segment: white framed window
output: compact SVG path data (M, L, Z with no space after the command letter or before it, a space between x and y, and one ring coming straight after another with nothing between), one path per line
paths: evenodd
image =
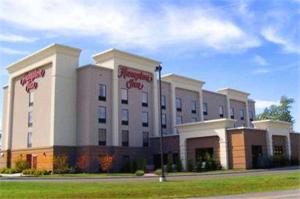
M208 114L208 105L205 101L203 104L203 114L206 115Z
M219 107L219 115L222 119L224 116L224 108L221 104Z
M27 135L27 147L30 148L32 147L32 132L28 132Z
M177 97L176 100L176 107L177 111L182 111L182 102L181 98Z
M129 131L127 130L122 130L122 146L129 146Z
M100 128L98 130L98 145L103 146L107 145L106 144L106 129Z
M254 120L254 116L253 111L250 110L249 113L250 121L253 121Z
M124 104L128 104L128 89L121 89L121 103Z
M142 112L142 126L144 127L148 127L148 112Z
M106 107L102 106L99 106L98 109L98 122L101 123L106 123Z
M33 115L31 110L29 113L28 111L28 127L31 127L33 124Z
M142 106L144 107L148 107L148 93L146 92L142 92Z
M122 113L121 117L122 115L121 119L122 125L128 125L129 121L129 113L128 109L122 109Z
M163 95L161 97L161 107L162 109L166 109L166 97L167 96Z
M240 112L240 119L243 120L244 120L244 109L241 109Z
M106 101L107 92L106 85L102 84L99 84L99 94L98 99L101 101Z
M230 115L231 119L234 119L234 108L232 106L230 109Z
M176 124L182 124L182 116L176 116Z
M194 99L192 102L192 111L190 112L195 113L197 112L197 103Z
M162 114L162 128L166 128L167 118L166 114L164 114L166 113Z

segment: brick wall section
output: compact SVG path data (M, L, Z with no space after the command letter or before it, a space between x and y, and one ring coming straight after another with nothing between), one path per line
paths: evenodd
M3 168L10 167L10 157L11 153L10 150L6 150L8 151L2 151L0 152L4 155L1 157L0 158L0 168Z
M219 137L217 136L213 136L209 137L205 137L197 138L187 139L187 160L192 160L195 165L196 159L196 149L201 148L213 148L214 150L214 159L219 160L220 160L220 152L219 141Z
M298 133L290 133L291 155L291 159L294 160L300 161L300 134Z

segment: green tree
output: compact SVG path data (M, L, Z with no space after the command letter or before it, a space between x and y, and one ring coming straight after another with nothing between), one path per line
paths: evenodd
M280 100L280 104L278 105L272 105L264 110L264 112L258 115L257 114L257 119L260 120L268 119L284 121L294 123L294 120L290 110L292 106L291 106L294 102L295 101L293 98L289 98L285 96L282 96Z

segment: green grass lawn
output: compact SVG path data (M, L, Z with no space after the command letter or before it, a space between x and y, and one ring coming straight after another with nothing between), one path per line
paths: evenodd
M202 196L210 196L236 194L250 192L255 192L292 189L300 188L300 172L289 172L291 173L286 173L270 175L248 176L230 177L218 179L210 179L183 181L175 181L162 183L156 182L140 182L106 183L84 183L46 182L0 182L0 198L83 198L180 198Z

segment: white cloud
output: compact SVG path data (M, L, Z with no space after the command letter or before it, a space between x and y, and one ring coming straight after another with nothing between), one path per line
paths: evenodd
M253 61L257 64L261 66L265 66L268 65L268 62L262 57L258 55L256 55L253 59Z
M298 61L292 63L276 66L272 65L274 66L267 68L266 67L262 68L258 68L253 70L252 73L255 74L265 74L269 73L280 72L290 70L297 68L298 68L299 71L300 67L300 62Z
M257 68L259 69L255 69L253 72L253 74L264 74L269 73L272 71L270 69L266 68Z
M0 50L1 54L14 55L25 55L29 53L26 51L22 51L9 48L4 47L0 47Z
M288 52L296 53L300 54L300 48L299 41L294 41L290 40L286 37L281 36L276 28L272 27L266 27L268 28L264 28L261 33L263 35L265 39L271 42L282 46L285 51Z
M134 0L99 1L93 0L89 1L71 0L33 0L29 1L25 0L12 1L4 0L0 0L0 19L26 29L69 36L93 36L111 44L124 46L129 44L132 46L144 47L149 49L184 43L193 47L207 47L221 51L225 51L245 49L255 47L260 45L260 41L255 37L246 32L229 18L221 15L219 11L211 6L209 9L205 8L200 4L188 7L184 6L177 6L163 5L154 10L148 9L144 9L140 1Z
M279 103L278 101L274 101L262 100L257 100L256 98L255 102L255 106L257 110L258 109L262 110L272 105L278 105Z
M33 42L37 39L36 38L26 37L19 35L12 34L8 34L0 33L0 41L9 42L19 42L28 43Z

